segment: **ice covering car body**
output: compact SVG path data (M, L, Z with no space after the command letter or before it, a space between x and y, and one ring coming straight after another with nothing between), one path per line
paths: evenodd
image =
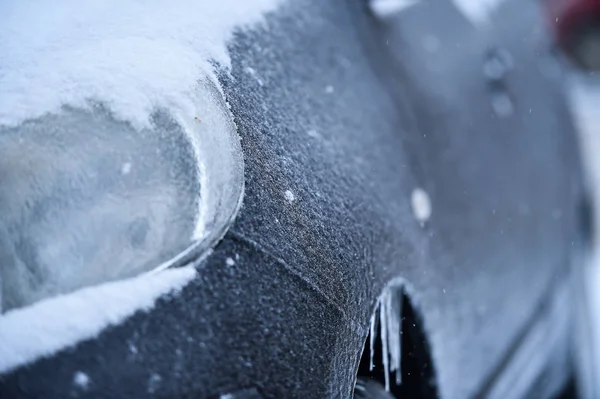
M11 369L0 376L0 398L350 398L358 375L371 375L382 383L383 357L400 348L401 375L404 389L417 397L472 398L552 397L569 378L568 335L570 308L567 283L573 256L579 246L580 214L583 197L576 140L563 93L561 67L552 58L550 40L538 2L519 0L503 1L486 24L474 25L449 0L424 1L396 12L374 14L367 1L286 1L266 16L263 24L239 29L228 45L232 65L218 69L218 79L234 119L244 155L245 194L238 216L216 247L196 265L196 275L176 294L162 296L156 303L102 330L98 335ZM371 348L368 337L373 321L401 320L402 335L387 335L388 349L374 339L375 370L363 366ZM391 309L397 312L389 318L377 316Z

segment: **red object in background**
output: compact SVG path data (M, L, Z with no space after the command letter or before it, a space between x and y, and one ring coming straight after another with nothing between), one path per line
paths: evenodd
M587 69L598 69L600 65L600 0L544 0L547 6L550 18L550 22L559 45L577 64Z
M569 35L569 33L585 22L594 19L600 24L600 0L546 0L549 6L550 15L552 18L551 22L555 28L559 41L565 40Z

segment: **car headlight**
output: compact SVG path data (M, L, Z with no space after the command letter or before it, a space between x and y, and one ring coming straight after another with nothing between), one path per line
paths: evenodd
M184 264L200 257L223 236L239 208L243 193L243 158L235 125L221 93L211 80L200 81L194 97L195 109L188 112L159 110L153 113L151 127L140 129L119 120L101 104L94 104L85 109L69 108L22 123L16 127L0 127L0 252L1 310L5 312L58 294L67 293L83 287L134 276L146 272Z

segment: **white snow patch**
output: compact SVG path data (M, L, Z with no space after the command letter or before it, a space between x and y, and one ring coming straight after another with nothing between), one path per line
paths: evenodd
M149 117L154 110L162 108L190 113L194 106L193 93L197 81L208 76L216 83L213 61L226 68L231 67L227 44L236 29L262 21L265 13L273 10L284 0L230 0L212 1L176 0L169 2L153 1L149 2L108 0L56 0L51 6L32 0L0 3L0 106L0 125L14 126L27 119L58 111L64 105L87 108L90 100L100 101L110 108L117 118L130 121L137 127L150 126Z
M380 18L384 18L392 16L407 9L412 6L418 4L421 0L371 0L369 4L371 10L374 15Z
M168 293L179 291L197 275L193 266L164 270L159 273L149 273L133 278L82 289L67 295L58 296L38 302L28 307L12 310L0 316L0 373L4 373L44 356L48 356L58 351L74 345L79 342L96 337L106 327L119 324L139 310L147 311L153 308L157 298ZM76 381L83 381L83 377L76 377Z
M225 260L227 266L234 266L235 264L235 260L230 257L226 258L226 262Z
M413 213L418 222L423 223L427 221L431 216L432 211L431 202L429 196L426 191L420 188L415 188L412 193L411 198L411 202Z
M80 388L85 390L89 387L90 381L90 380L89 376L85 373L81 371L77 371L74 375L73 380L73 384Z
M507 0L453 0L454 4L462 14L476 26L480 26L488 23L491 15L500 5L500 4Z
M295 201L295 197L294 193L290 190L286 190L284 194L285 199L289 202L291 203Z

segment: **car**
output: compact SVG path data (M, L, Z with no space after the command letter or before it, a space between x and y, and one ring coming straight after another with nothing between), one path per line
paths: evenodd
M586 70L594 71L600 70L600 1L596 0L545 0L550 18L550 25L553 26L556 39L561 49L574 61L576 65Z
M551 32L545 29L543 11L536 1L508 0L489 9L488 17L474 20L452 1L390 2L254 0L250 1L84 2L63 0L50 7L23 2L0 2L0 175L0 272L3 313L0 317L0 397L5 398L381 398L552 398L564 390L572 376L570 351L572 304L570 276L590 240L589 199L584 188L577 140L563 86L564 71L552 52Z

